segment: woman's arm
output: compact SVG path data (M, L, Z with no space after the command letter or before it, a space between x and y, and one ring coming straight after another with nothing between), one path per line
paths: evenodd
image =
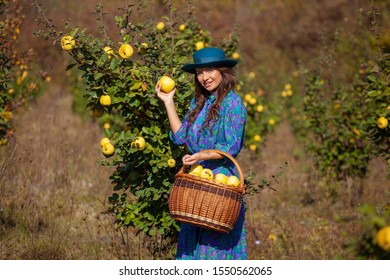
M175 134L179 129L182 125L182 123L177 113L173 99L174 93L175 95L176 88L174 88L171 92L167 93L165 93L161 91L161 87L157 84L155 88L157 93L157 95L163 102L165 106L170 124L172 132Z
M222 155L218 153L213 151L209 151L205 150L206 151L202 151L189 155L187 154L183 156L182 160L184 165L192 165L200 161L205 160L214 160L223 159L223 157Z
M171 129L174 134L176 134L176 133L182 125L182 123L179 117L178 116L173 100L170 102L164 103L167 111L168 118L170 123Z

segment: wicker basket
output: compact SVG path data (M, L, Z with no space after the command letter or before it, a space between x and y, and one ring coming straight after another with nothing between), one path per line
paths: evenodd
M239 216L244 193L244 179L242 171L236 160L227 153L217 150L205 150L216 152L230 159L235 165L239 174L240 184L238 187L230 186L211 180L204 179L198 176L185 173L185 166L182 167L176 175L175 181L169 197L169 209L170 213L175 220L197 226L223 233L227 233L232 230Z

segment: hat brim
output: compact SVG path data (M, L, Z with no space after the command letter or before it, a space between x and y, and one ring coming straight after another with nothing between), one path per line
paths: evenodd
M203 63L198 63L186 64L180 68L186 72L195 74L196 73L195 69L197 68L201 68L213 66L217 67L218 66L223 66L234 67L237 63L238 62L237 60L229 59L224 59L226 60L214 61Z

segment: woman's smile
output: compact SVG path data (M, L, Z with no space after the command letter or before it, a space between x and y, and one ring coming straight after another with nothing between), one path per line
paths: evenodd
M203 82L203 86L207 89L211 87L212 87L213 83L212 81L206 81L208 82Z

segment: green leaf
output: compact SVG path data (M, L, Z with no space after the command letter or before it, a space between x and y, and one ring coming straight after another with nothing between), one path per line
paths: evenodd
M127 225L131 222L132 219L130 215L127 215L125 219L124 224Z
M70 64L66 67L66 71L72 69L75 65L76 67L77 63L72 63L74 64Z
M107 138L111 138L111 134L109 130L105 129L104 128L104 133Z
M156 201L160 199L161 195L162 194L155 193L153 197L153 200Z
M74 37L77 33L79 29L79 27L75 27L70 33L70 36Z
M149 128L145 127L142 127L142 131L147 134L149 134Z
M135 226L141 230L143 230L145 226L144 223L138 220L135 220L134 223Z
M376 83L377 81L377 79L375 75L371 75L367 76L367 79L371 82Z
M142 82L138 81L136 82L131 86L130 90L132 91L136 89L138 89L142 86Z
M98 80L103 77L103 73L98 72L100 73L95 73L93 77L94 77L94 80Z
M112 104L116 104L121 103L122 105L124 98L120 97L113 97L112 100Z
M110 68L111 70L115 70L118 66L119 62L118 58L114 58L110 63Z
M116 86L112 86L108 88L107 89L107 93L111 95L115 94L118 90L118 87Z
M178 40L175 44L175 47L179 46L185 43L187 40L183 39Z
M375 97L379 95L381 93L375 90L371 90L373 91L370 91L366 94L370 97Z
M117 200L118 202L119 196L117 193L113 193L108 199L109 202L111 203L115 203Z
M154 216L149 213L150 212L145 212L143 216L147 218L148 220L153 221L155 220Z

